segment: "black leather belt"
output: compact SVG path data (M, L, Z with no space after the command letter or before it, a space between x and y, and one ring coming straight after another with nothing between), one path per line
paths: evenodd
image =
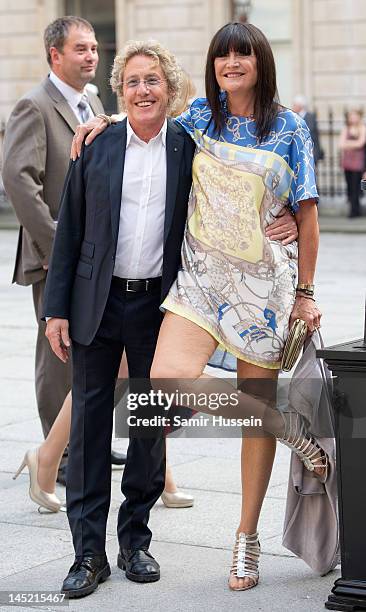
M112 280L113 284L117 286L120 290L128 292L148 292L161 287L162 278L160 277L145 279L127 279L114 276L113 275Z

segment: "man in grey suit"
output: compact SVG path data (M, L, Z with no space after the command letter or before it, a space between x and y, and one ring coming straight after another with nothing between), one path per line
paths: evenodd
M51 23L45 30L44 39L47 58L51 71L47 78L18 101L7 123L4 146L3 183L21 224L13 280L19 285L32 285L34 306L38 324L35 372L37 403L44 436L46 437L71 387L71 365L62 363L53 353L45 336L45 324L41 319L42 304L48 266L55 233L62 190L69 163L71 143L77 125L102 112L103 108L99 98L91 93L85 94L85 86L94 79L98 61L98 47L93 28L90 23L78 17L62 17Z

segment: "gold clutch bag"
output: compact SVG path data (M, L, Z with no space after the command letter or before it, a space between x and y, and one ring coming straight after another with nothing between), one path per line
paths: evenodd
M306 322L300 319L296 319L293 324L289 332L284 348L281 364L281 369L287 372L291 370L298 358L307 335L308 329Z

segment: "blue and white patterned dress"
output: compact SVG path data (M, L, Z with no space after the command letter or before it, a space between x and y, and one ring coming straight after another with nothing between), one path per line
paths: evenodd
M226 123L218 139L215 133L210 109L205 97L194 101L188 111L176 119L193 138L197 146L193 167L193 183L182 250L181 269L162 307L192 321L209 332L228 351L241 360L267 368L279 368L284 343L287 336L289 319L294 302L297 279L297 243L286 246L265 237L265 229L286 205L295 213L301 201L318 197L315 180L311 137L308 128L300 116L287 109L279 112L272 131L262 144L257 142L254 119L226 115ZM222 99L225 106L225 94Z

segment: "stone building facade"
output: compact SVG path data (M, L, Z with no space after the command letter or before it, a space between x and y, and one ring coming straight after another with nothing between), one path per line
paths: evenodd
M108 68L114 53L129 38L157 38L177 54L185 69L193 76L199 94L203 92L203 74L205 55L210 38L217 28L237 15L247 13L249 20L258 25L270 39L275 53L278 71L280 96L285 105L290 105L293 95L300 92L306 95L321 117L325 115L330 104L339 119L342 115L344 107L348 105L365 105L366 101L366 1L360 0L102 0L0 0L0 122L4 122L18 97L41 79L48 72L43 50L42 32L46 24L56 17L66 13L81 14L92 21L102 42L102 57L97 81L107 106L114 105L107 91Z
M301 93L308 98L310 107L317 111L326 159L318 167L318 177L323 202L328 199L333 207L338 195L343 200L345 185L339 166L338 133L344 120L344 110L352 106L366 108L366 0L0 0L0 169L1 165L1 139L7 118L17 99L45 76L48 70L43 48L42 34L46 25L55 18L64 14L75 14L85 17L94 25L100 46L100 60L96 81L106 112L116 111L116 101L108 85L110 68L116 51L129 39L157 38L177 55L182 65L192 77L199 96L205 92L203 76L206 52L212 35L220 26L233 19L247 19L260 27L270 40L276 60L280 99L284 105L290 106L294 95ZM329 123L329 108L334 113Z

